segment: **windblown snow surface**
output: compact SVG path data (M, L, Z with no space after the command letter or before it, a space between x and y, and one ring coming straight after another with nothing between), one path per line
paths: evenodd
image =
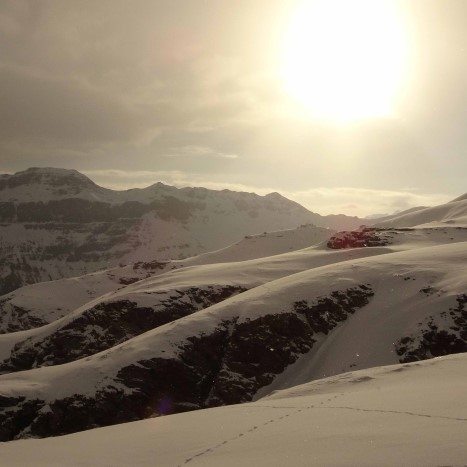
M83 293L60 315L47 313L42 297L36 316L47 323L0 335L0 435L5 442L0 444L0 464L8 466L183 466L360 465L459 466L467 463L467 360L467 226L461 209L457 218L448 206L449 218L423 216L423 225L400 228L385 227L338 234L301 249L275 243L273 235L255 238L254 256L238 246L178 263L170 262L129 282L103 287L103 295ZM45 295L63 297L63 281L50 282ZM26 297L19 288L14 299L18 304ZM115 277L128 277L130 270L115 272ZM25 439L60 435L43 439Z

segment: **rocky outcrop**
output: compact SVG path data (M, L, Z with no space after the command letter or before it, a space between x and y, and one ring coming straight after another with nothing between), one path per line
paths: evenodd
M467 295L461 295L457 297L457 306L449 309L449 313L443 312L438 315L443 319L445 326L441 328L441 325L434 322L433 318L429 318L426 322L419 324L419 331L410 335L402 337L395 344L395 348L401 363L423 360L446 355L458 353L467 352ZM426 294L430 294L434 293L432 288L425 288L420 291Z
M35 315L34 311L11 304L9 304L7 299L0 300L0 334L15 332L38 327L48 324L45 320ZM3 312L8 306L8 313Z
M391 244L391 239L398 233L394 230L388 231L384 229L380 229L365 227L358 230L350 231L345 231L339 232L328 240L327 247L333 249L359 248L364 247L368 247L385 246Z
M353 314L355 310L364 306L368 303L368 298L374 295L369 285L360 285L358 288L348 289L344 292L338 291L333 291L329 297L318 298L316 302L310 305L305 301L300 301L295 303L294 308L296 312L304 316L312 329L316 332L327 334L340 322L345 320L349 314Z
M137 262L127 266L113 268L104 270L77 278L68 278L52 282L44 282L27 286L0 297L0 334L8 333L31 329L46 325L61 318L94 299L107 293L121 289L125 286L182 266L178 263L155 261L149 262Z
M311 350L318 335L329 332L359 308L367 304L374 293L366 284L333 293L310 302L303 300L291 304L290 309L282 312L242 320L238 317L222 321L212 331L190 336L178 345L178 352L165 358L161 357L142 359L121 367L113 378L108 375L106 379L107 383L93 394L76 394L68 397L43 399L5 398L0 408L0 439L5 440L31 436L40 437L57 435L165 414L249 401L260 388L269 384L301 355Z
M234 295L246 291L245 287L225 285L227 286L209 286L205 288L192 287L187 289L156 293L154 297L152 306L142 306L130 300L122 300L102 302L78 315L43 337L32 337L15 345L8 359L0 364L0 372L7 373L45 366L67 363L105 350L145 332L171 322L222 301Z

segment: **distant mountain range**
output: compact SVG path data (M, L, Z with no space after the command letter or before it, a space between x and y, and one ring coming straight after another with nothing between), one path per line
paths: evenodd
M146 262L185 258L224 247L248 235L293 228L306 224L340 230L356 228L363 223L362 219L341 215L321 216L276 193L263 196L226 190L217 191L200 188L177 188L158 183L147 188L115 191L100 187L78 171L52 168L33 168L11 175L0 175L0 295L27 284L81 275L105 268L142 261Z

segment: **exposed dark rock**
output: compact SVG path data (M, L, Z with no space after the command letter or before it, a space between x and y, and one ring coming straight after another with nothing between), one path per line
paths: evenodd
M133 270L137 270L142 269L149 271L153 271L160 270L164 269L167 266L168 262L153 260L155 261L147 262L137 262L133 264Z
M1 421L0 428L0 441L7 441L12 440L17 436L21 435L24 430L29 427L37 415L39 409L44 406L44 402L39 400L32 400L26 401L24 397L6 397L0 395L0 417Z
M358 308L366 305L373 294L368 286L363 285L343 291L337 291L326 297L318 297L314 302L298 301L291 305L290 311L243 320L236 318L222 322L211 332L190 337L180 344L177 354L166 357L156 357L137 361L120 369L112 382L91 396L77 395L51 401L24 401L24 398L0 400L1 440L7 440L31 436L41 437L59 435L101 426L142 419L147 417L249 401L260 388L269 384L301 355L308 352L313 346L316 334L328 332L345 319Z
M276 375L280 374L287 366L295 362L299 355L308 352L314 344L313 331L295 312L289 312L276 315L266 315L256 319L238 323L233 326L228 340L218 353L221 358L218 366L219 370L212 382L209 396L205 402L206 406L215 406L250 401L258 389L271 383Z
M134 283L139 281L141 279L138 277L123 277L119 279L119 283L122 285L130 285Z
M6 300L0 300L0 326L2 330L0 334L14 332L39 327L48 324L44 320L30 313L30 310L25 309L11 304L9 304L8 311L9 311L8 315L3 314Z
M65 363L79 359L107 349L149 330L163 325L220 302L234 295L245 291L245 287L229 286L209 286L204 289L193 287L179 291L175 290L167 297L160 299L155 295L153 307L143 307L129 300L114 301L101 303L81 314L75 319L41 340L30 338L15 345L8 359L0 365L0 371L4 373L24 370L35 367L55 365Z
M16 216L16 207L14 203L10 202L0 202L0 222L12 222L15 220Z
M457 307L449 309L449 319L446 313L441 313L440 316L445 318L447 324L450 320L453 324L449 327L446 325L445 329L441 329L439 324L434 323L433 319L428 319L426 323L421 323L421 328L419 332L401 338L395 344L395 349L401 363L423 360L446 355L458 353L467 352L467 295L461 295L457 297ZM426 288L429 289L427 293L431 293L431 288Z
M166 220L171 219L185 220L190 217L194 209L201 209L205 207L202 203L182 201L171 196L167 196L158 201L145 204L137 201L126 201L120 204L111 204L107 202L93 201L77 198L69 198L57 200L18 203L8 202L0 203L0 222L10 222L14 221L24 223L28 222L47 223L51 222L72 223L113 222L123 219L138 218L147 213L153 211L161 218Z
M162 200L153 202L149 205L151 209L155 210L158 216L164 220L175 219L182 221L186 221L192 215L193 209L201 210L205 208L205 204L201 202L189 202L180 200L172 196L167 196Z
M0 279L0 296L9 292L17 289L21 287L24 283L24 276L28 276L28 274L21 274L17 269L16 265L12 264L10 266L10 271L1 278Z
M315 303L310 305L305 301L300 301L295 303L295 311L305 316L311 328L316 332L321 332L326 334L335 327L338 323L347 319L348 315L353 313L358 309L368 304L369 300L374 294L369 286L365 285L360 285L359 287L349 289L343 292L335 291L328 297L319 298Z
M396 232L394 230L390 231L383 229L369 228L365 227L358 230L338 232L338 233L330 238L327 243L327 247L333 249L341 249L366 247L385 246L391 243L391 239Z
M423 293L428 296L432 295L440 291L431 286L428 286L421 289L420 290L421 293Z
M72 271L76 268L80 275L84 272L100 269L105 262L112 262L128 253L133 246L128 235L140 220L129 218L111 222L71 223L49 222L25 223L21 224L24 229L33 231L30 237L41 236L41 231L46 231L45 237L52 239L49 244L42 242L36 243L31 240L27 240L15 247L3 246L0 257L0 295L6 294L24 285L63 277L60 271ZM0 242L2 239L2 232L0 232ZM74 274L68 273L64 277Z
M164 261L159 261L155 260L150 262L141 262L141 261L134 263L132 267L133 271L138 272L138 276L134 277L123 277L119 279L119 283L123 285L129 285L138 281L145 278L149 278L155 272L159 270L164 270L170 262ZM145 275L141 275L141 271L145 271ZM176 266L172 266L172 270L176 268Z

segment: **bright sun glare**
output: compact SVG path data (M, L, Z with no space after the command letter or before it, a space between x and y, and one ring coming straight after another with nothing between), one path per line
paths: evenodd
M302 0L295 12L286 35L284 46L283 76L287 90L306 110L312 117L344 122L375 117L385 117L394 115L397 97L405 77L407 65L407 43L402 22L392 0Z

